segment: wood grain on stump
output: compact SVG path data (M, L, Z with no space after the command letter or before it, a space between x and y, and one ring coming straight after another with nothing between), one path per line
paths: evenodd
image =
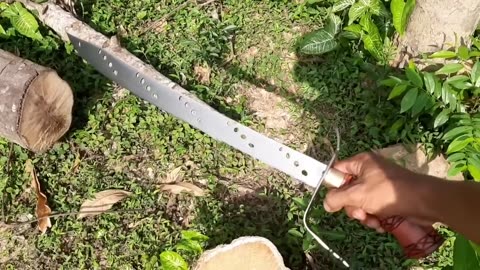
M39 153L46 151L67 132L71 124L72 117L73 95L70 87L65 81L61 79L55 71L18 57L8 52L0 50L0 136L34 152Z

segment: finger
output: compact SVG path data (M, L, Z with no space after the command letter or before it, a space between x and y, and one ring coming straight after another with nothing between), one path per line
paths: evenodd
M350 218L355 219L361 221L365 220L367 217L367 213L363 210L361 208L349 206L347 206L346 205L345 210L347 214Z
M346 159L344 160L338 161L332 166L342 172L347 173L349 173L355 175L361 175L362 170L362 166L366 160L370 158L370 154L368 153L362 153Z
M351 186L343 188L335 189L330 190L326 195L324 202L324 207L327 212L336 212L342 209L347 206L353 206L358 205L357 196L354 195L355 191L354 186Z
M374 216L370 215L367 215L366 219L360 222L364 225L375 230L380 233L384 233L385 231L381 226L379 219Z

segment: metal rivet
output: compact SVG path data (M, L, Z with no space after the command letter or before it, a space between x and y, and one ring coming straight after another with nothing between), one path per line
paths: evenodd
M113 66L112 63L113 62L109 62L108 66L111 68Z
M118 71L116 70L114 70L113 73L116 77L118 75Z
M156 100L158 97L158 95L157 94L153 94L153 96Z
M149 86L147 86L146 89L147 91L151 91L151 87Z
M145 83L145 79L143 78L140 80L141 84L144 84Z
M243 139L246 139L246 135L242 134L240 137Z
M299 166L299 162L297 161L295 161L294 164L294 166L298 167Z

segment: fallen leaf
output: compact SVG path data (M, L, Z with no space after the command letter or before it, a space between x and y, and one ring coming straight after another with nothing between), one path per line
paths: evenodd
M175 194L179 194L183 192L189 193L194 195L195 196L204 196L205 194L204 190L203 190L195 185L190 183L184 182L177 182L179 183L162 185L161 188L162 191L166 191Z
M168 173L165 178L160 181L161 183L168 184L180 181L183 177L183 172L181 172L181 166L179 166Z
M31 160L27 160L25 164L25 168L26 172L30 174L32 179L31 184L34 189L36 193L37 198L36 211L36 217L39 218L38 224L38 228L43 235L47 231L48 227L51 227L51 222L48 216L51 214L51 210L48 204L46 196L42 193L40 184L37 177L34 166L32 165Z
M207 67L203 66L197 65L194 68L194 73L198 81L203 84L206 84L210 83L210 79L211 71L210 67L206 66Z
M95 194L95 198L91 200L87 200L82 204L80 208L80 212L77 219L79 219L90 216L94 216L102 213L112 208L113 205L131 194L132 193L127 191L121 190L105 190Z

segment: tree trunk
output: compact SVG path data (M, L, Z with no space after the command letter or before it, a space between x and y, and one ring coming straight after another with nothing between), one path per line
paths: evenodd
M419 58L422 53L430 53L441 50L446 50L458 44L470 45L469 38L472 35L480 21L480 0L417 0L416 5L412 13L404 36L398 39L400 52L393 66L403 67L408 64L408 60L414 58Z
M55 71L18 57L10 53L0 50L0 136L25 148L37 153L44 152L63 136L70 127L72 117L73 95L70 86L58 76Z

